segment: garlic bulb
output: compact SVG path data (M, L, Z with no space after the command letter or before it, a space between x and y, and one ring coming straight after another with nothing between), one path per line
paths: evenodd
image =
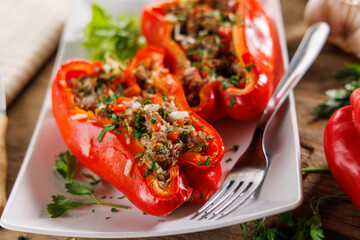
M323 21L327 22L331 28L331 32L329 38L329 42L336 44L342 49L347 52L355 54L360 59L360 0L309 0L305 8L304 17L306 24L310 25L316 22Z

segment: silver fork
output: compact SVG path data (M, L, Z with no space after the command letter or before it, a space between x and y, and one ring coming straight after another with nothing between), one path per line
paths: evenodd
M212 219L218 217L218 220L234 211L247 199L252 195L257 188L261 185L265 178L269 165L269 160L267 156L264 141L264 135L266 134L268 125L274 118L274 117L292 89L294 88L317 57L324 45L330 30L328 24L322 22L313 25L308 29L303 38L275 92L270 100L268 105L261 116L255 130L250 144L222 185L215 195L196 212L192 219L199 217L199 220L205 218Z

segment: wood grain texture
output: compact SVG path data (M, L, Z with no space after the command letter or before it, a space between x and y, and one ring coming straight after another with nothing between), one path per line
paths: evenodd
M323 131L327 120L318 118L310 113L317 104L327 99L324 93L325 89L342 87L343 82L331 77L335 70L341 67L346 63L360 63L359 59L343 52L336 47L328 44L303 79L295 89L295 97L301 147L301 157L303 167L326 167L327 165L323 149ZM44 96L53 64L52 58L47 65L42 69L10 107L8 112L9 122L6 142L9 162L7 186L7 194L9 194L24 156L38 116ZM326 239L335 240L349 239L351 240L360 239L360 212L350 201L331 201L324 205L320 209ZM289 55L292 56L301 40L306 28L302 20L303 11L307 0L280 0L283 12ZM342 192L330 174L326 173L305 175L303 180L304 202L300 207L292 211L294 217L302 217L309 207L309 202L313 198ZM161 239L173 240L180 239L188 240L197 239L241 239L241 230L239 224L229 227L203 232L174 236L162 237ZM23 236L30 240L69 240L75 238L59 237L15 232L0 228L0 239L11 240ZM276 226L280 220L276 215L266 219L266 226ZM151 240L160 238L150 238Z
M5 143L6 139L6 132L8 121L8 117L4 114L0 114L0 215L1 215L5 206L7 198L6 191L6 184L7 174L8 162Z

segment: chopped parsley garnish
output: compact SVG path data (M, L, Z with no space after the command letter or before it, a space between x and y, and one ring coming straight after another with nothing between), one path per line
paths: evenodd
M169 115L171 113L165 112L165 111L163 107L161 107L158 109L158 113L163 117L163 119L167 120L166 119Z
M104 134L108 131L110 131L115 129L118 128L118 124L114 123L109 124L103 125L104 128L102 130L99 135L97 139L99 143L100 142L101 144Z
M203 149L205 149L209 148L209 146L204 144L205 143L201 142L200 145Z
M231 95L231 101L229 105L228 106L229 110L230 109L235 105L235 96L233 95Z
M204 165L207 166L211 165L210 156L208 156L204 162Z
M248 72L252 71L250 70L256 66L254 64L250 64L250 65L245 66L245 68Z
M146 127L143 127L138 129L134 128L133 131L133 135L136 139L140 139L141 137L145 136L149 139L150 138L147 132L146 131Z
M147 132L147 130L145 126L143 124L145 121L145 117L140 114L146 113L143 111L139 111L141 112L133 112L135 117L134 121L136 124L133 129L133 136L137 139L141 138L141 137L145 136L148 138L150 138Z
M199 120L194 117L190 117L196 122L199 122Z
M230 83L237 87L238 87L239 83L239 78L237 76L233 75L232 75L230 79Z
M142 108L143 107L148 104L152 104L152 101L150 99L146 99L142 104Z
M232 161L232 158L230 158L225 161L228 162Z
M155 170L159 168L159 166L157 162L153 160L151 164L151 167L148 169L143 169L146 171L143 175L143 177L145 177L151 173Z
M183 130L180 136L180 139L183 139L188 133L189 135L189 131L185 130Z
M214 71L212 71L209 67L205 65L205 66L202 67L203 70L207 72L210 76L211 77L216 75Z
M206 139L214 139L215 137L211 135L209 135L204 138Z
M150 116L150 119L151 123L155 124L157 122L157 118L153 116Z
M203 58L204 55L205 57L205 51L201 49L197 49L195 50L190 50L185 54L188 56L194 55L195 54L197 55L199 59Z
M113 105L118 98L122 96L120 95L122 94L116 93L114 94L113 94L109 96L103 95L101 99L100 98L100 103L102 103L107 106L112 105Z
M222 82L221 80L222 87L225 89L229 88L231 85L227 80L223 80Z
M233 145L231 147L232 150L237 151L238 150L240 146L237 144Z
M174 132L173 127L169 128L171 129L165 131L165 133L169 133Z
M145 152L140 153L136 154L134 158L138 158L143 156Z
M147 91L151 94L155 94L156 92L156 90L154 89L150 89Z
M166 154L169 152L164 148L166 147L162 146L161 148L155 148L151 151L156 152Z

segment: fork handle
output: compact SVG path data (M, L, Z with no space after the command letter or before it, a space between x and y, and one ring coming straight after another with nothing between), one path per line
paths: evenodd
M6 131L8 120L7 116L4 114L0 114L0 215L1 215L6 203L6 179L8 164L6 150L5 145L5 141Z
M311 65L315 60L319 54L325 43L328 35L330 31L330 28L328 24L324 22L319 22L309 27L304 36L289 65L287 69L269 102L269 103L260 119L259 125L264 129L267 123L289 95L290 91L294 89Z

